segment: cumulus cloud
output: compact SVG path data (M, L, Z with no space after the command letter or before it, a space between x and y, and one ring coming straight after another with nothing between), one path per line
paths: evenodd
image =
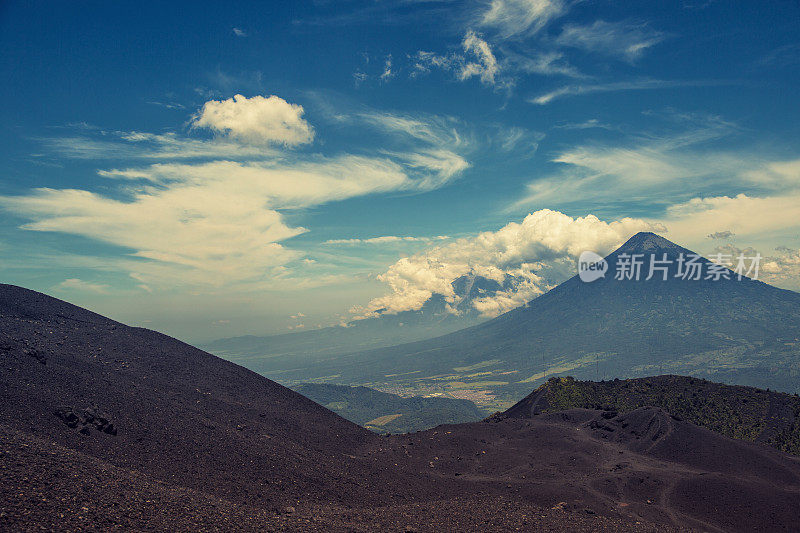
M662 41L666 36L662 33L651 29L646 24L618 22L609 22L598 20L589 25L566 24L555 42L563 46L574 47L589 51L617 57L631 62L641 57L646 50Z
M501 37L507 38L530 35L539 31L552 20L556 19L566 12L566 4L561 0L492 0L488 8L478 20L481 25L496 29Z
M389 286L390 292L386 295L372 300L366 307L352 310L360 316L374 316L381 313L391 314L418 309L435 293L444 295L449 304L455 303L456 296L451 285L454 280L463 275L481 276L502 283L510 275L517 281L513 288L475 301L474 307L484 315L494 316L524 303L574 274L574 260L584 250L594 250L601 253L609 252L636 232L664 228L642 220L626 218L608 223L591 216L573 218L559 212L545 209L530 214L520 223L513 222L494 232L484 232L472 237L458 239L399 260L377 278Z
M731 244L715 247L709 257L713 259L720 255L723 263L728 262L730 266L735 266L740 256L744 256L746 268L749 268L755 257L759 257L757 279L772 284L788 288L796 289L800 288L800 250L780 245L772 250L760 250L753 247L740 248Z
M792 249L784 246L776 247L774 254L768 254L762 259L761 268L762 276L759 278L765 281L778 284L784 284L796 289L800 288L800 249Z
M311 142L314 137L314 130L302 117L304 110L302 106L289 103L277 96L256 96L249 98L238 94L231 98L224 100L212 100L207 102L193 120L191 125L196 128L207 128L217 133L239 141L254 144L278 144L288 146L294 146Z

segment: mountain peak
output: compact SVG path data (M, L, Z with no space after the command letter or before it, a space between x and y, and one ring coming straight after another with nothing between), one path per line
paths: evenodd
M639 232L633 236L620 247L616 252L633 253L631 252L642 253L651 253L662 250L667 251L680 251L684 250L683 248L665 238L658 235L652 232Z

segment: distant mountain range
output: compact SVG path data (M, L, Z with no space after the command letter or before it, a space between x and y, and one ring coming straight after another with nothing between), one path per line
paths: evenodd
M502 291L507 291L521 281L509 275L501 282L476 275L463 275L451 283L455 297L449 302L443 294L433 294L420 309L392 314L384 313L378 310L378 316L351 321L345 325L269 336L257 336L251 335L219 339L200 346L210 352L261 373L268 374L295 369L300 365L310 366L327 361L334 356L370 349L390 346L434 337L468 327L486 320L472 305L477 298L491 297Z
M322 405L349 420L381 434L392 434L409 433L432 428L441 424L453 424L478 421L488 414L477 408L473 402L465 399L412 397L406 398L361 386L356 387L322 384L305 383L295 387L295 391Z
M515 402L532 386L554 375L571 375L582 379L623 378L667 373L692 375L721 381L793 392L800 391L800 294L744 277L740 279L728 269L726 277L706 279L716 269L704 257L694 260L703 270L699 280L681 278L682 261L696 254L652 233L638 233L605 259L610 268L606 276L589 283L576 276L528 303L488 322L429 340L341 356L313 366L298 364L296 370L275 376L285 382L330 376L329 382L376 386L389 382L415 390L468 390L495 398L497 407ZM616 266L633 255L644 261L640 279L617 279ZM665 271L655 270L653 278L646 280L651 256L664 263ZM489 399L482 406L492 407Z

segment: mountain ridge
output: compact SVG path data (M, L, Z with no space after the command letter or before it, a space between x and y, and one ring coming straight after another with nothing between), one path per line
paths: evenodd
M455 380L469 384L469 376L453 372L456 368L495 362L477 381L494 383L486 387L473 386L514 403L529 384L542 383L548 376L570 374L579 378L632 377L669 372L794 392L800 391L800 294L745 277L729 275L729 279L676 279L678 256L693 253L653 233L639 233L605 258L612 266L621 254L648 253L660 260L664 252L673 261L668 267L665 280L658 274L647 280L645 271L639 280L616 279L611 266L606 276L586 284L577 275L524 305L489 321L436 338L391 347L350 354L316 368L281 374L280 380L307 379L339 374L336 383L374 386L387 380L387 376L417 371L416 380L428 376L453 375ZM410 390L424 383L404 379ZM703 257L696 261L708 269L711 262ZM405 378L388 379L394 383Z

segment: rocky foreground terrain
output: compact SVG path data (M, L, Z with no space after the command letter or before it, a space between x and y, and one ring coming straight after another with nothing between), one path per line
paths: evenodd
M156 332L126 326L58 300L14 286L0 285L0 531L112 529L438 531L456 530L629 531L794 531L800 529L800 460L764 445L731 439L649 406L629 411L573 409L532 416L507 416L474 423L442 426L422 432L384 438L354 424L298 394L252 372Z

